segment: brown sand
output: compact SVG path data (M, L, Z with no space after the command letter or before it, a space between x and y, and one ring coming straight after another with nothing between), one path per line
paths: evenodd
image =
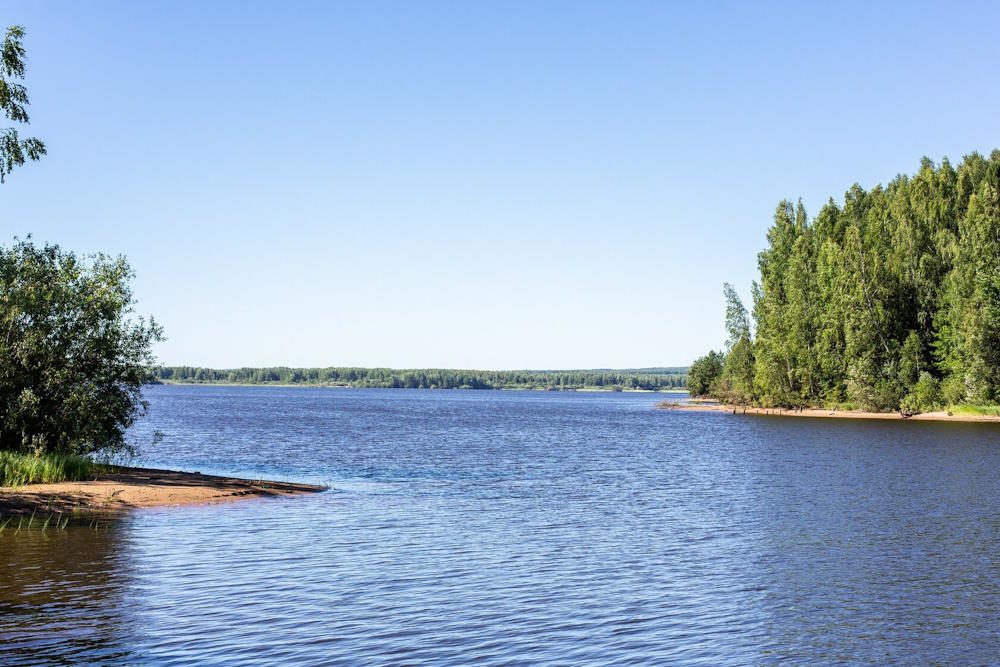
M119 467L112 472L99 474L95 480L87 481L52 483L0 488L0 515L24 513L83 515L119 515L136 508L198 504L210 504L248 498L285 496L322 491L327 487L305 484L242 479L163 470Z
M796 417L896 420L969 422L989 422L1000 423L1000 416L964 414L952 414L944 411L922 413L910 416L905 416L899 413L888 413L834 410L814 408L794 409L745 407L721 404L709 401L700 400L695 402L684 404L664 402L657 406L664 409L699 412L721 412L740 415L781 416Z

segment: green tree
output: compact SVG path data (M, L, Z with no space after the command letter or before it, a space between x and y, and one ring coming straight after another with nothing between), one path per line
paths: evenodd
M962 179L970 192L965 216L958 222L959 233L955 248L954 268L948 277L944 301L944 311L939 318L937 349L942 365L950 377L946 393L950 399L968 400L980 403L996 402L1000 397L1000 194L1000 151L994 151L987 164L976 164L979 183L970 182L976 177Z
M27 125L29 121L27 110L29 100L25 86L18 82L24 78L25 70L25 51L23 46L24 28L20 26L12 26L8 28L0 50L0 109L7 118L16 123ZM0 183L4 182L6 178L16 166L21 166L27 160L38 161L46 152L46 147L42 141L35 137L21 138L15 127L0 128Z
M708 354L695 360L689 370L687 387L690 394L696 397L707 395L716 379L722 374L725 356L721 352L711 351Z
M916 174L898 176L885 185L866 190L855 183L839 206L831 199L810 223L801 204L783 201L777 206L765 249L758 255L760 279L752 285L754 333L749 345L739 343L749 326L740 323L740 308L726 285L728 342L725 369L710 391L724 400L738 400L749 392L739 390L737 369L753 359L752 399L763 406L851 403L872 410L927 410L946 402L997 403L1000 399L1000 150L986 158L973 152L955 168L946 158L938 165L924 157Z
M922 344L920 337L916 331L911 331L905 340L902 347L900 355L899 371L901 383L905 386L912 386L916 384L924 367L923 361Z
M901 409L904 413L915 414L921 412L931 411L941 408L943 400L939 381L927 372L920 372L919 379L913 384L913 390L901 401Z
M789 350L786 327L788 300L786 285L789 264L798 234L795 209L789 201L782 201L776 209L772 225L767 234L769 247L758 255L758 266L760 273L760 282L754 284L754 317L757 324L755 346L755 392L764 405L788 405L794 393L793 381L794 377L793 360Z
M142 385L151 378L152 344L162 339L162 331L155 321L133 316L134 301L129 283L133 273L124 259L100 255L84 259L53 245L38 247L29 241L15 241L10 248L0 248L0 449L39 453L82 454L131 452L124 433L147 408L141 394Z
M745 404L753 400L754 368L754 359L750 325L747 311L735 290L729 283L724 283L724 293L726 304L726 326L728 335L725 359L722 372L711 391L728 402Z

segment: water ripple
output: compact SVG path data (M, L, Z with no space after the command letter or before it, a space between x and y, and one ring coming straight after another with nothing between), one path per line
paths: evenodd
M142 439L155 427L168 437L148 454L148 463L212 472L330 482L335 491L308 497L145 511L109 528L6 532L0 538L0 664L223 665L572 664L576 665L908 664L989 664L1000 654L1000 496L998 440L993 426L809 421L655 411L653 396L464 392L159 387L151 390L152 418L135 434Z

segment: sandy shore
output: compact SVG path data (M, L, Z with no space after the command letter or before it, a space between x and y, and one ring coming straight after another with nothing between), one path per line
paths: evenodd
M911 416L904 416L899 413L885 413L858 411L846 411L810 408L800 410L776 408L761 408L726 405L708 401L698 401L685 404L678 404L667 402L661 403L658 407L664 409L699 412L721 412L739 415L747 415L828 418L931 421L968 422L989 422L1000 423L1000 416L961 414L951 414L946 411L922 413Z
M216 503L248 498L287 496L322 491L326 487L304 484L241 479L164 470L120 467L111 472L101 474L94 480L0 488L0 515L24 513L80 515L119 515L136 508Z

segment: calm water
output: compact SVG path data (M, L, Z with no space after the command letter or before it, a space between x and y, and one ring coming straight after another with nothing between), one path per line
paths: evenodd
M152 428L166 435L142 463L211 472L328 482L333 491L306 497L143 511L107 529L4 533L0 540L0 664L78 664L704 664L837 663L987 664L1000 657L1000 430L997 426L753 418L658 411L656 395L253 388L157 387L149 391L153 412L135 436L146 441Z

